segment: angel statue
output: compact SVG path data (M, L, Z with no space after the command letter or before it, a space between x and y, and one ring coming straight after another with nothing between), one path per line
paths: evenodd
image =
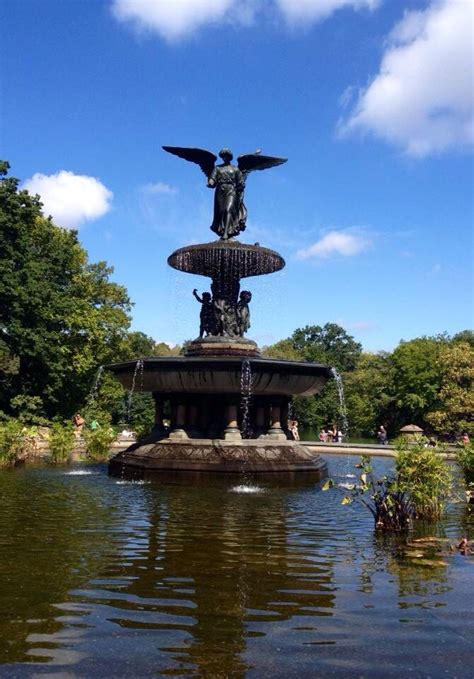
M244 192L247 175L254 170L263 170L285 163L288 159L261 155L260 150L253 153L242 155L237 158L237 166L232 165L233 153L225 147L219 152L219 156L222 160L222 164L215 166L217 158L212 152L197 148L186 148L167 146L162 146L164 150L188 161L198 164L208 179L207 187L215 189L213 222L210 228L223 240L227 240L237 235L246 228L247 211L244 202Z

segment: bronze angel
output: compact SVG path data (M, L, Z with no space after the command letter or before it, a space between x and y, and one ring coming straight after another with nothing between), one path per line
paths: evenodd
M217 156L209 151L197 148L187 148L163 146L164 150L188 161L198 164L208 179L207 187L215 189L213 222L210 228L223 240L227 240L237 235L246 228L247 211L244 202L244 192L247 175L254 170L263 170L283 164L288 159L262 155L259 151L237 157L237 166L232 165L233 153L226 147L219 152L219 156L222 160L222 164L215 166Z

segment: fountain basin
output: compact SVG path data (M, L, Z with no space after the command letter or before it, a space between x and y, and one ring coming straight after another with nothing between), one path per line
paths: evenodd
M182 357L152 357L143 359L143 371L135 381L134 387L135 391L156 392L167 394L177 393L200 394L240 394L241 390L242 358L233 356L212 357L208 356L184 356ZM278 360L266 358L248 358L252 379L252 395L311 396L320 392L331 375L330 370L327 366L313 363ZM131 389L137 364L136 360L123 363L109 364L106 368L111 371L126 389Z

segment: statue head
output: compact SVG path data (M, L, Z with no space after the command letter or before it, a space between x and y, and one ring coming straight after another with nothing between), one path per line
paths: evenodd
M225 162L227 161L229 162L233 159L233 155L230 149L226 148L222 148L219 153L219 157Z
M211 300L211 294L208 292L203 292L202 295L203 300L207 302L210 302Z
M245 303L249 303L251 301L252 297L252 293L249 291L241 291L240 296L241 301Z

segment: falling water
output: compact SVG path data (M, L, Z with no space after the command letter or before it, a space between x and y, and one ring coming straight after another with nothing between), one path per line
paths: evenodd
M86 400L86 406L90 407L94 405L97 398L99 388L104 368L104 366L102 365L98 367L98 368L95 374L90 392Z
M143 379L144 363L143 359L138 359L136 363L133 375L132 380L131 388L129 392L127 402L126 419L127 423L130 423L130 419L132 402L133 394L135 390L137 377L140 376L141 380L141 386L143 386Z
M240 384L241 398L241 402L240 406L242 414L242 435L244 439L248 439L252 437L252 431L249 419L249 412L252 393L252 378L250 362L247 358L242 361Z
M335 380L339 398L340 405L339 410L340 410L341 428L344 440L347 438L349 427L346 404L345 400L344 389L342 378L336 368L332 367L331 369L331 373Z

